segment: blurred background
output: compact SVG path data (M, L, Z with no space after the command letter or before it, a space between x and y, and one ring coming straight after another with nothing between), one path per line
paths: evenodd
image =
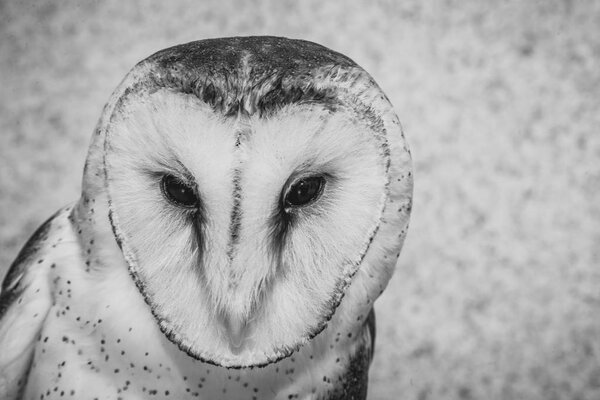
M77 198L89 138L106 100L128 70L137 62L161 48L209 37L265 34L312 40L349 56L371 73L393 102L411 145L415 170L414 203L410 231L393 280L377 303L378 339L375 360L371 370L370 399L541 399L600 399L600 1L302 1L55 1L0 1L0 277L30 234L57 208Z

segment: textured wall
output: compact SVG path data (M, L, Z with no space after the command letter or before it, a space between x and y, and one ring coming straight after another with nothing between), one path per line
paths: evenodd
M411 229L395 277L378 303L378 348L371 374L371 399L600 399L600 1L466 1L426 2L418 1L212 1L114 2L0 1L0 276L33 230L58 207L77 198L87 143L102 107L114 87L134 63L161 48L201 38L253 34L271 34L313 40L346 54L366 68L386 91L399 114L413 150L416 185Z

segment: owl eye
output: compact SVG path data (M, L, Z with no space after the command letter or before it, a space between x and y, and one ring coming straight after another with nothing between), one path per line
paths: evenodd
M172 175L166 175L162 177L161 185L162 191L164 195L169 201L178 206L189 208L196 207L199 202L193 188Z
M325 179L321 176L312 176L308 177L302 178L293 183L286 192L284 200L285 206L298 207L307 205L317 199L321 193L325 182Z

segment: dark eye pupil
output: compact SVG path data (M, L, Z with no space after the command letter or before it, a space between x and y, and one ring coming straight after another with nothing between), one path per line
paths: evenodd
M172 202L177 205L188 207L196 206L198 201L193 188L192 188L173 176L167 175L162 178L162 187L164 195Z
M320 195L322 186L324 181L323 177L308 177L298 181L291 186L285 198L286 205L297 206L305 205L311 202Z

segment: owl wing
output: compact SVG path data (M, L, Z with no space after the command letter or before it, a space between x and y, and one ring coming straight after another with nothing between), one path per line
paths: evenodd
M343 375L339 377L336 390L332 391L326 400L364 400L367 398L368 380L368 371L373 358L375 341L375 313L373 308L369 314L363 325L361 334L356 346L353 350L350 360Z
M11 266L2 284L0 294L0 399L16 399L21 398L33 357L34 346L46 316L52 304L49 280L49 268L43 264L43 254L46 248L45 244L50 234L53 222L61 212L61 210L38 228L22 249Z

